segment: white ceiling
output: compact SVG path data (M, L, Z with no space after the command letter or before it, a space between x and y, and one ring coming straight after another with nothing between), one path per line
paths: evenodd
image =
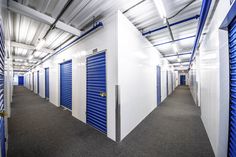
M120 9L130 21L142 32L146 32L156 28L159 28L166 25L163 20L159 15L158 11L155 6L153 0L78 0L74 0L70 6L65 12L60 19L61 22L78 31L83 31L84 26L93 20L93 17L96 17L100 20ZM29 48L38 44L38 39L42 38L46 33L50 26L50 24L45 22L40 22L31 16L26 16L17 11L11 10L10 16L12 32L11 36L11 40L17 43L29 45L29 47L13 47L10 49L14 57L16 69L22 66L27 70L33 65L53 51L63 43L72 39L74 35L63 30L56 28L49 32L46 38L45 50L35 51ZM16 1L9 0L12 4L23 5L47 16L55 19L58 15L67 1L65 0L14 0ZM173 34L175 40L186 37L196 35L198 20L196 19L177 25L171 27ZM169 20L169 24L200 14L201 0L197 0L175 17ZM162 0L168 17L173 15L192 0ZM146 36L147 38L153 45L165 42L172 41L168 30L167 28ZM179 52L180 53L191 52L195 38L190 38L176 42ZM175 54L171 44L165 44L155 47L164 55ZM190 55L180 56L181 61L189 61ZM167 59L171 62L177 62L177 57L168 57ZM27 58L31 55L35 56L32 60ZM133 6L139 3L140 4L134 7ZM128 9L132 7L129 11Z

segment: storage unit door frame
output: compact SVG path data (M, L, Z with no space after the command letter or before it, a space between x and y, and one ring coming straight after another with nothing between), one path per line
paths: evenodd
M157 104L158 106L161 102L161 67L159 66L157 66Z
M45 98L49 98L49 68L45 68Z
M68 60L70 61L66 61L60 64L60 105L66 108L71 111L72 109L72 60Z
M35 82L34 79L34 71L32 74L32 81L33 93L35 88L34 85L35 87L34 82Z
M169 93L168 86L168 69L166 72L166 83L167 95L168 97L168 91Z
M106 52L104 51L87 57L86 61L87 75L87 92L86 104L87 102L86 109L86 119L87 123L96 129L105 134L107 133L107 100L106 95L107 97L106 90L106 60Z
M5 110L4 105L4 61L5 53L4 36L2 26L0 22L0 112L4 113L2 114L4 115ZM5 125L4 116L2 116L0 116L0 138L1 152L0 156L4 157L6 156L5 135Z
M40 85L39 82L39 71L37 71L37 93L39 94L40 91L39 86Z
M230 94L229 113L229 128L228 147L228 156L231 157L236 157L236 18L234 18L234 19L230 24L228 28L229 34L229 68L230 76L229 80L230 84Z

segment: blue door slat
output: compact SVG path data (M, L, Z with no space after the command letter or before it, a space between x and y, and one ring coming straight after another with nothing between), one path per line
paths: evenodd
M60 104L64 107L69 109L72 110L72 61L70 60L71 61L67 61L61 64L60 65Z
M86 61L87 61L86 65L87 69L87 96L86 101L87 105L86 118L87 123L102 132L106 134L107 132L107 112L106 97L102 97L100 96L100 92L105 92L106 94L106 58L105 51L101 53L87 57Z
M180 75L180 85L185 85L186 83L186 79L185 75Z
M230 157L236 157L236 134L236 93L236 17L231 24L229 26L229 51L230 75L230 79L229 77L230 83L230 99L229 110L230 108L229 115L229 129L228 155Z
M24 84L24 76L18 76L18 85L23 86Z
M49 98L49 68L45 68L45 97L48 98Z
M157 104L158 106L161 102L161 70L160 66L157 66Z

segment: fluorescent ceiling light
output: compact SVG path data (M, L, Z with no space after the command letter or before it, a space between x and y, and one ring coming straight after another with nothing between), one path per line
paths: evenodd
M181 62L181 59L179 58L176 59L178 60L176 61Z
M42 48L44 45L46 41L45 39L40 39L40 40L36 47L36 51L37 50L43 49Z
M154 0L155 5L157 8L161 18L166 18L166 13L163 2L161 1L163 0Z

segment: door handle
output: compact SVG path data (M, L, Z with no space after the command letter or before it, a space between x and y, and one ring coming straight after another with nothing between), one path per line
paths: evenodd
M100 91L99 95L102 97L106 97L107 96L106 92Z
M4 117L8 115L6 113L3 109L1 112L0 110L0 117Z

